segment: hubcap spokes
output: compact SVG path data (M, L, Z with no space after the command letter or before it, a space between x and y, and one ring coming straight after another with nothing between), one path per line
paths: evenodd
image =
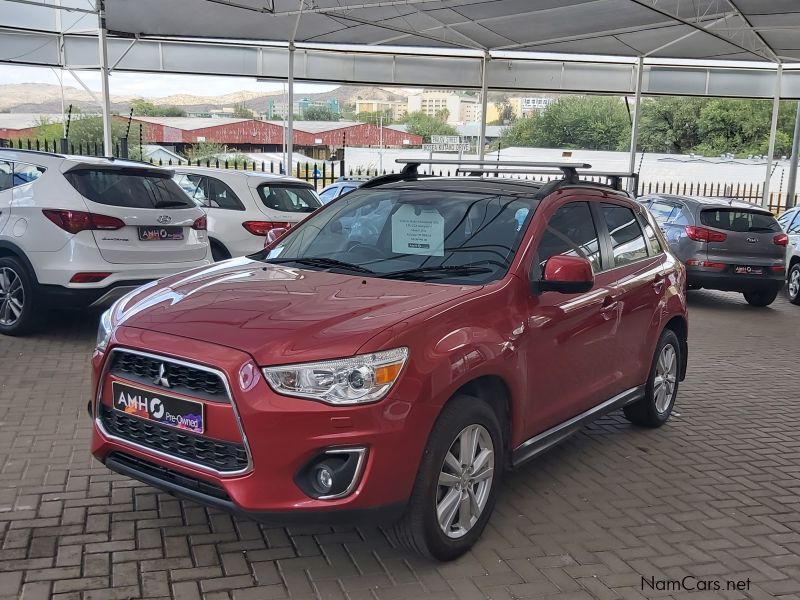
M480 425L474 424L463 429L456 438L445 456L439 475L436 500L437 519L443 532L450 538L461 538L473 527L480 517L487 503L493 482L494 455L492 439L487 429Z
M668 408L673 397L677 381L677 355L675 349L671 344L667 344L662 350L657 361L653 389L654 393L656 410L660 413L664 413Z
M25 297L21 279L16 272L7 267L2 267L0 270L0 324L5 325L12 325L17 322L21 315L23 310Z
M794 269L791 274L789 284L789 293L792 298L797 297L798 293L800 293L800 270Z

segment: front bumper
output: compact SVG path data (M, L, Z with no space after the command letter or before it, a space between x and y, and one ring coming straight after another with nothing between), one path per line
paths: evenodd
M762 290L781 290L785 284L785 271L772 271L766 266L762 275L734 274L732 265L722 270L687 266L687 281L690 289L702 288L715 290L737 292L748 292Z
M186 461L110 435L104 429L95 404L92 454L111 469L172 493L233 512L270 522L317 520L325 521L393 517L401 511L410 495L429 432L437 413L433 406L415 401L417 388L411 379L411 387L397 386L388 397L375 404L350 407L335 407L312 401L281 396L272 392L247 354L206 343L132 328L121 327L116 330L108 352L115 346L147 351L214 368L224 373L231 389L250 457L248 468L242 473L226 475ZM294 479L312 458L327 449L354 446L367 448L365 463L353 490L344 497L327 500L316 499L304 494ZM208 405L208 434L222 441L236 441L236 428L222 423L227 418L222 407ZM106 356L96 353L93 359L94 391L98 390ZM241 375L244 368L257 375L245 383ZM107 403L108 386L103 380L103 389L98 397ZM215 417L220 427L212 429Z

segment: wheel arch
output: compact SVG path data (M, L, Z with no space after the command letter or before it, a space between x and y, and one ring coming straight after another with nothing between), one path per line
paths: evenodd
M510 465L512 438L512 420L515 416L510 387L501 376L488 374L479 376L461 385L450 397L449 402L455 397L461 394L472 396L481 399L491 407L497 416L500 423L503 437L504 454L506 465Z
M665 325L664 330L672 330L678 338L681 347L680 380L684 380L686 376L688 361L688 325L684 317L680 316L674 316Z
M788 267L789 270L795 266L796 264L800 263L800 255L794 254L790 259L790 261Z
M28 271L28 273L32 278L37 285L38 283L38 278L35 270L32 264L26 255L19 247L12 243L7 241L0 241L0 257L12 257L18 259Z
M229 258L232 257L232 254L225 244L216 237L209 236L209 244L212 248L215 246L224 252Z

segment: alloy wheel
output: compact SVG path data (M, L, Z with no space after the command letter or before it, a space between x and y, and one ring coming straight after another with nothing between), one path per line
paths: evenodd
M654 397L656 410L662 414L668 409L673 396L677 380L677 355L674 347L668 343L662 349L657 362L653 386Z
M791 298L796 298L800 292L800 269L793 269L790 274L788 290Z
M437 519L440 527L447 537L455 539L463 537L474 527L483 512L489 498L494 477L494 448L490 432L482 425L474 424L464 428L456 438L446 454L439 474L437 490L436 507Z
M14 270L8 267L0 267L0 325L11 326L15 324L20 318L22 314L25 302L25 294L21 278Z

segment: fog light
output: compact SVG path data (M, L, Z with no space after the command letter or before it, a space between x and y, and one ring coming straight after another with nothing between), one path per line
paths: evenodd
M329 494L333 486L333 473L330 467L326 464L322 464L314 467L314 487L321 495L325 495Z
M311 459L295 476L295 482L302 491L310 497L317 499L326 500L345 497L354 491L359 481L364 465L366 454L366 448L350 448L333 448L322 451Z

